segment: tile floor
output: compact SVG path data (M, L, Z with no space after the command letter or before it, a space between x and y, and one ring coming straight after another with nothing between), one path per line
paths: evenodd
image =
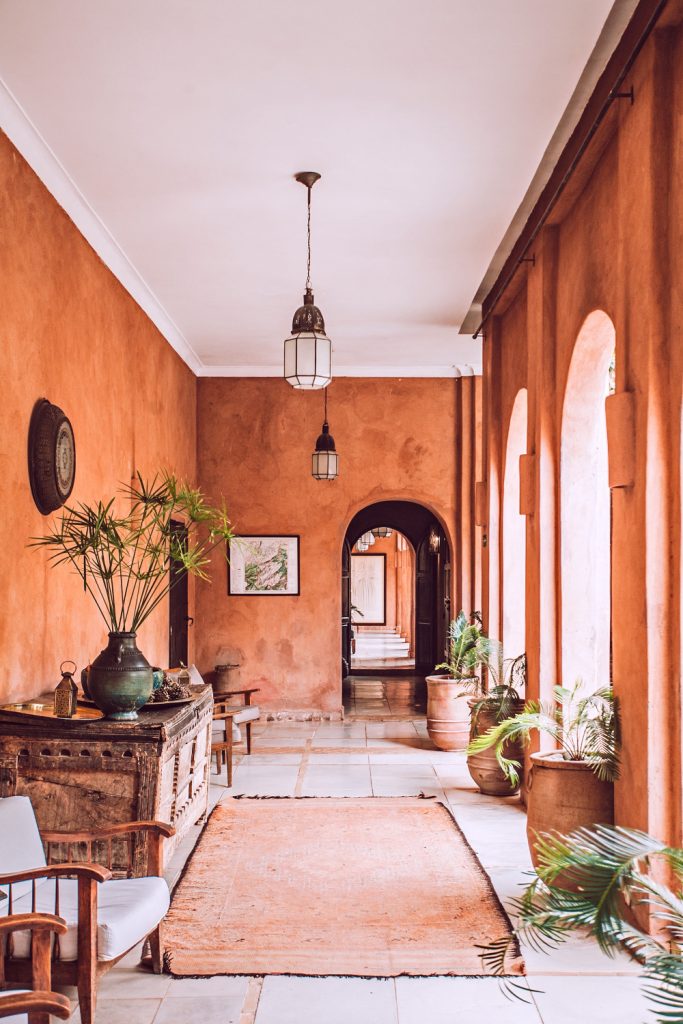
M101 984L96 1024L373 1024L572 1024L637 1024L648 1019L634 964L623 958L608 960L589 943L577 940L549 958L525 949L530 994L528 1003L507 1000L494 978L403 978L382 980L281 977L252 978L226 977L198 980L153 976L138 969L135 950L105 978ZM408 721L356 721L345 723L268 723L257 727L253 754L238 765L232 790L226 788L225 775L212 777L211 800L214 805L228 793L257 795L386 796L433 794L449 805L504 902L516 893L529 866L524 813L515 799L501 800L480 795L468 776L463 754L438 752L428 742L424 717ZM198 836L198 828L176 853L167 873L172 884ZM76 1010L72 1024L81 1024Z
M425 714L427 694L424 676L403 673L392 676L387 675L367 676L353 673L343 681L343 697L346 720L377 718L383 720L389 718L404 719L413 714ZM391 668L385 664L384 669Z

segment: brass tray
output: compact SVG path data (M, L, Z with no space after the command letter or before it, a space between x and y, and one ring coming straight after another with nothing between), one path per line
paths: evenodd
M16 703L0 706L0 711L12 714L53 720L67 723L99 720L105 717L103 712L94 707L82 707L79 701L75 715L70 718L55 716L53 704L37 701L28 701L20 703Z

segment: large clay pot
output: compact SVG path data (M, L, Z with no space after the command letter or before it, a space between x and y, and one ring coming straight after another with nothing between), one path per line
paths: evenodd
M427 714L427 730L431 740L437 748L446 751L465 750L469 740L470 718L467 692L463 690L463 681L445 676L434 675L426 677L428 691Z
M565 834L581 827L594 824L612 824L614 820L614 783L601 781L586 762L564 760L560 752L531 754L532 766L527 786L527 834L532 860L535 866L538 862L535 847L536 834L556 831Z
M148 702L153 686L153 670L136 645L136 634L131 632L111 632L108 645L89 666L88 687L92 699L108 718L128 721L138 719L137 710Z
M468 754L467 764L471 777L483 794L495 796L511 796L519 791L519 785L513 786L501 769L495 756L495 748L491 747L477 754ZM468 703L471 713L470 740L484 734L492 727L498 724L495 711L482 709L475 715L472 710L477 701L471 698ZM523 745L520 740L506 742L503 748L503 753L506 758L517 760L523 765L524 755ZM509 718L523 711L524 702L520 700L510 705Z

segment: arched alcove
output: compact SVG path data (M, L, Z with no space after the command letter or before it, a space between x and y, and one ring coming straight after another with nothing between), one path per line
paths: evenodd
M525 630L526 520L520 513L520 487L519 458L527 449L527 390L523 387L516 395L511 414L507 438L503 486L502 541L502 610L503 614L502 637L506 657L515 657L525 651Z
M611 523L605 400L610 384L610 365L615 349L615 328L610 318L604 311L596 310L585 319L576 340L569 369L562 414L560 459L562 680L568 686L579 677L590 690L610 682L611 600Z

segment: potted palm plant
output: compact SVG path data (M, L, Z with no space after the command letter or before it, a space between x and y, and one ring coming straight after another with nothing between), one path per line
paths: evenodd
M520 713L524 707L524 701L521 695L526 683L526 655L522 654L513 659L501 660L498 665L493 658L488 665L488 677L493 684L483 696L470 700L470 743L503 721ZM519 790L519 779L512 778L502 770L494 748L488 747L476 752L468 752L467 763L471 777L483 794L497 796L512 796ZM520 761L523 755L522 741L518 736L506 741L502 749L503 759L511 761Z
M152 669L136 645L137 630L150 616L184 572L206 580L209 551L233 537L225 508L209 507L200 491L180 482L168 472L146 483L139 473L132 484L122 488L119 497L89 505L65 506L49 533L32 541L32 546L47 549L51 564L70 566L80 578L84 591L91 596L109 633L109 644L91 664L87 683L91 698L110 719L132 720L151 695L153 683ZM173 526L179 520L187 526L187 533L179 533ZM170 573L172 562L182 571Z
M533 863L538 863L537 836L553 832L565 833L595 823L610 824L613 820L613 784L619 773L620 730L618 708L612 689L607 687L583 696L581 681L577 681L572 688L555 686L555 703L528 701L521 712L495 725L470 743L468 753L475 754L493 747L500 769L516 785L520 780L521 758L506 756L506 747L512 741L521 741L526 747L533 731L548 736L557 743L558 749L531 755L531 771L528 778L527 833Z
M591 936L608 956L624 948L642 964L645 993L659 1024L683 1021L683 903L679 894L683 886L683 849L671 847L642 832L621 827L594 825L563 835L543 836L538 845L539 858L535 878L519 897L509 902L517 923L512 933L482 948L481 958L488 971L499 976L507 974L518 955L518 940L526 941L538 952L551 952L575 933ZM633 913L626 913L628 907L658 923L652 934L638 927ZM505 986L519 999L530 1001L529 988L506 979Z
M474 612L469 619L461 610L457 617L450 623L446 661L436 666L435 671L445 670L444 674L435 674L426 677L428 691L427 724L428 733L433 743L440 749L449 751L463 749L467 746L470 729L470 712L468 698L483 696L481 669L500 656L500 644L484 634L480 614Z

